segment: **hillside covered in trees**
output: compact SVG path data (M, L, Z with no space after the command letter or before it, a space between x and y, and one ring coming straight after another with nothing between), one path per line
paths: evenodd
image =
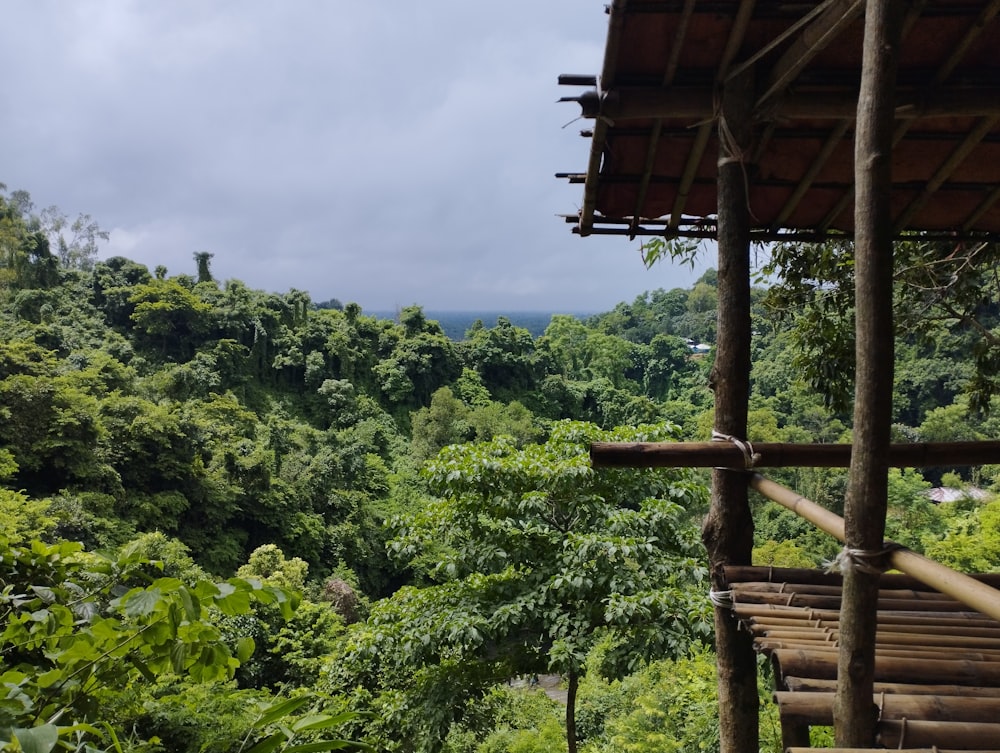
M269 293L213 278L210 253L194 253L190 270L150 269L123 257L97 259L101 230L88 216L71 223L55 209L37 213L28 195L0 192L0 553L3 584L1 738L25 750L316 751L363 740L380 750L480 753L569 749L589 752L710 749L714 726L710 615L698 529L707 499L706 476L692 471L593 471L586 447L596 439L708 439L712 428L711 357L690 345L715 342L716 294L712 269L690 289L653 290L586 320L556 314L538 338L504 318L475 324L457 341L414 305L391 320L369 316L355 303L313 302L306 292ZM822 255L775 248L763 278L783 281L755 289L751 441L834 442L850 439L851 307L845 248L830 246ZM991 411L998 312L994 285L974 281L992 267L984 252L961 270L962 292L947 311L918 272L900 276L895 428L899 441L948 441L1000 436L1000 413ZM933 486L996 490L1000 467L891 471L889 537L961 569L1000 569L1000 504L977 492L935 505L926 492ZM755 510L758 563L817 566L838 546L790 514L760 502ZM835 511L842 507L846 470L788 468L773 477ZM565 707L518 679L557 673L567 690ZM905 256L919 268L920 245Z

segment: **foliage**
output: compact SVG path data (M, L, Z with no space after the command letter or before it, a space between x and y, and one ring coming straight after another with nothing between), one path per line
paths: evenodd
M923 546L927 556L953 568L966 572L992 572L1000 570L1000 502L994 501L981 506L970 507L951 502L945 531L942 539L935 539L928 535Z
M681 238L654 237L640 244L640 251L643 262L647 268L651 267L659 261L667 258L693 267L699 246L697 240Z
M136 557L112 558L84 552L80 546L65 542L49 546L36 541L24 546L2 544L3 616L0 650L4 660L3 682L7 700L0 708L0 738L47 751L78 733L102 738L95 715L104 699L159 676L176 675L198 682L213 682L230 678L235 670L255 650L252 641L240 639L232 651L213 624L213 613L238 614L247 611L254 602L275 604L290 616L296 603L295 594L241 578L218 583L203 580L189 585L176 578L158 577L149 581L149 562ZM128 587L136 579L146 585Z
M898 338L932 357L941 358L943 345L949 355L971 355L975 370L965 381L974 409L985 409L998 386L994 377L1000 353L997 302L1000 284L996 271L1000 245L980 242L930 242L916 236L894 244L894 311ZM768 292L768 304L777 315L792 319L797 364L810 384L835 406L847 406L852 386L854 344L853 309L854 281L853 249L848 241L831 241L821 244L776 244L763 272L776 281ZM948 338L957 325L964 336Z
M696 505L705 492L680 472L593 471L586 452L591 440L648 441L675 436L668 424L604 432L576 421L554 424L548 442L519 448L508 438L446 448L425 469L430 488L443 496L393 523L397 532L389 547L405 561L413 561L426 551L433 551L435 563L429 575L437 584L423 588L406 587L374 606L367 623L349 634L350 641L336 673L347 688L361 683L377 693L406 684L409 718L401 720L410 746L399 749L434 750L463 709L460 703L447 697L462 688L462 700L506 676L549 670L572 677L585 671L584 660L596 637L609 630L628 638L613 659L618 671L637 666L644 655L682 651L694 637L708 631L708 612L704 597L693 597L687 586L704 575L704 567L694 560L696 532L683 524L683 504Z
M240 567L237 571L237 576L244 578L256 577L265 582L292 590L301 591L305 586L308 564L297 556L287 560L282 550L273 544L266 544L259 547L252 552L246 565Z
M689 684L699 692L664 705L672 670L688 678L688 644L704 636L707 607L699 581L693 521L704 511L703 474L593 472L584 447L593 438L638 437L642 431L601 433L596 427L657 424L650 437L707 439L712 425L711 357L692 352L693 343L714 344L718 277L711 268L688 289L652 289L586 320L556 315L539 336L503 317L452 339L416 305L387 320L365 315L357 303L313 303L305 291L266 292L211 278L212 253L198 251L185 275L118 257L96 260L104 231L86 214L73 221L54 208L37 212L27 192L0 190L0 471L0 530L20 569L8 590L5 628L18 622L57 648L4 647L5 671L20 673L3 712L68 708L53 726L91 725L56 737L59 745L142 747L156 735L167 749L232 749L232 739L293 748L322 740L283 734L312 712L336 718L349 697L380 716L343 722L398 751L445 745L469 753L480 745L531 750L566 732L560 713L543 697L505 686L510 677L551 667L578 681L577 737L594 751L608 749L611 729L658 746L653 737L661 712L684 723L671 733L679 740L697 738L711 704L695 670ZM934 245L915 237L896 247L894 437L897 441L957 441L1000 436L996 392L998 322L996 248L979 244ZM853 258L848 244L776 246L752 295L753 355L750 437L755 442L850 442L850 382L853 371ZM892 471L887 535L963 570L1000 569L996 503L971 498L934 506L925 494L929 484L1000 486L1000 467ZM837 543L774 504L755 501L755 561L816 566L836 553ZM143 631L121 650L151 668L170 667L150 685L134 662L104 684L103 663L62 686L54 679L63 650L89 651L62 625L73 613L74 630ZM145 626L162 608L184 616L183 588L208 605L181 642L217 641L218 663L180 674L144 641L163 629ZM838 513L847 487L844 469L774 469L773 478ZM238 570L249 591L233 591L242 613L222 615L196 584L222 580ZM258 704L281 703L318 683L338 696L311 700L253 731ZM309 593L289 620L259 595L281 585ZM659 238L643 245L647 263L667 255L693 261L698 246ZM66 539L118 554L24 554ZM95 603L93 618L76 616L67 583L81 605ZM229 674L248 637L257 650ZM53 727L23 734L49 741ZM57 563L65 577L39 578ZM27 557L50 564L22 571ZM651 670L665 655L680 664Z

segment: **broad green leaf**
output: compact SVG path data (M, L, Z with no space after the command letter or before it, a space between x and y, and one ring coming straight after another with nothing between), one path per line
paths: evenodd
M185 671L189 655L188 644L178 639L171 648L170 657L173 670L178 673L182 673Z
M232 616L244 614L250 611L251 599L250 594L246 591L236 591L235 589L229 594L224 596L216 597L215 602L216 607L225 614Z
M253 639L247 635L238 640L236 648L237 657L242 664L251 658L255 649L255 643Z
M159 589L153 588L146 590L141 590L126 598L125 605L125 614L130 617L139 617L151 614L156 608L162 599L162 595Z
M152 683L156 681L156 676L143 661L133 654L129 654L128 659L138 670L145 680Z
M175 592L185 587L182 581L176 578L168 577L156 579L150 587L160 590L162 592Z
M63 680L67 676L65 671L61 669L54 669L40 674L36 677L36 683L40 689L48 688Z
M180 600L188 619L192 621L196 620L200 618L201 610L200 602L192 598L192 594L188 588L183 586L177 590L178 596Z
M300 696L274 703L262 709L261 715L253 725L257 728L263 728L293 713L312 700L309 696Z
M47 724L27 729L15 728L13 732L24 753L50 753L58 742L58 728L53 724Z
M344 740L328 740L291 746L284 748L283 753L311 753L324 751L343 750L349 749L370 751L375 750L366 744Z
M292 725L292 730L297 733L309 730L315 730L326 729L343 723L342 721L333 716L325 714L308 714L295 721Z
M258 742L245 752L248 753L271 753L288 740L281 732L276 732L271 735Z

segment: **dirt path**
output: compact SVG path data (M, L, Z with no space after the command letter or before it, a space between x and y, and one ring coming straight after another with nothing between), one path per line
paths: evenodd
M537 675L537 682L533 682L528 678L519 678L512 681L510 686L528 689L532 689L536 687L544 690L547 696L565 705L567 702L567 689L560 687L562 680L561 676L556 674Z

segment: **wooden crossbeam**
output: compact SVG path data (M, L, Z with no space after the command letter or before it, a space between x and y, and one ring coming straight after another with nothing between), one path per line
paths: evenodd
M591 445L591 460L594 467L722 467L738 469L747 467L747 459L742 449L732 442L648 443L610 443L596 442ZM897 467L963 466L1000 463L1000 441L925 443L907 443L891 444L889 452L890 466ZM838 444L752 443L752 467L849 467L852 445Z

